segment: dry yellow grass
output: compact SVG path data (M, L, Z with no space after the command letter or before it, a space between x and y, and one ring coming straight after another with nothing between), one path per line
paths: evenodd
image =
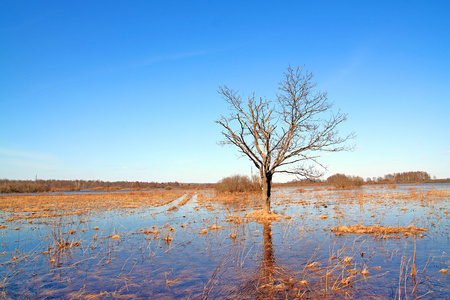
M246 222L246 219L244 218L242 218L236 215L229 215L227 216L225 221L228 222L233 222L237 224L240 224Z
M402 233L413 234L417 234L428 230L424 228L417 228L413 226L403 227L395 227L375 225L370 226L358 225L352 225L350 226L342 226L334 227L330 230L340 234L344 233L365 234L395 234Z
M169 208L167 211L171 211L175 210L184 205L191 199L191 195L189 194L187 194L184 198L175 205Z
M61 194L25 195L16 195L0 196L0 210L9 214L8 222L21 219L29 219L59 217L65 215L78 215L87 211L100 209L103 210L109 210L127 208L137 208L143 206L159 206L167 204L175 200L186 193L182 191L176 191L157 190L148 192L110 193L62 195Z
M279 220L284 217L282 215L270 212L268 213L263 210L257 210L259 211L254 211L246 214L245 217L248 218L255 219L256 221L263 222L279 221Z
M319 265L319 263L317 262L313 262L309 264L305 267L307 268L314 269L312 268L317 268Z
M211 230L216 230L221 229L225 226L218 226L215 224L213 225L209 227L207 227Z
M244 193L214 193L208 197L207 201L220 202L229 202L227 203L234 202L245 203L253 200L260 197L260 193L254 192L246 192Z

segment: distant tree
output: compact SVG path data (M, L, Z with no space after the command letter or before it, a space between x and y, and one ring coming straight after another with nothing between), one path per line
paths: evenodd
M350 176L342 174L336 174L327 178L327 183L331 184L337 188L341 189L353 187L360 187L363 183L364 181L362 177L356 176Z
M314 167L319 166L326 168L317 161L321 152L336 152L352 149L344 145L347 140L353 137L353 133L340 138L336 127L346 120L347 116L339 111L333 113L332 108L333 104L328 100L327 93L315 90L316 84L312 81L313 73L304 72L302 68L292 69L290 66L284 74L284 78L279 84L280 93L274 103L264 98L256 99L254 92L245 102L237 92L225 86L219 88L219 93L229 103L231 112L228 117L223 116L215 122L223 127L222 133L225 139L220 143L236 146L240 152L252 162L259 171L262 185L263 207L266 212L270 212L271 190L273 175L277 173L293 174L306 178L317 178L323 174ZM297 165L293 168L286 168L293 165Z
M134 182L132 185L132 189L138 190L142 190L142 187L140 182L138 181Z
M258 190L259 185L258 181L253 180L246 176L240 175L236 175L224 178L215 184L215 190L220 193L224 193L228 192L230 193L234 193L253 192Z

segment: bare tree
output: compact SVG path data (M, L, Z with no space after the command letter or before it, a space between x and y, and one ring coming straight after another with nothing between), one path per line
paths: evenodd
M336 127L346 120L347 116L339 111L333 113L332 108L333 104L328 100L327 93L315 90L316 84L312 80L314 75L300 68L294 70L289 66L278 88L280 93L276 95L276 101L272 102L264 98L255 99L255 92L244 102L238 92L225 86L219 88L219 93L229 103L231 114L227 117L223 116L215 122L223 127L222 133L225 139L220 144L227 144L236 146L242 154L250 159L260 173L264 210L270 213L271 190L272 180L274 173L285 173L307 178L316 178L323 175L316 167L326 168L316 160L325 152L336 152L352 149L344 143L354 135L352 134L340 138Z

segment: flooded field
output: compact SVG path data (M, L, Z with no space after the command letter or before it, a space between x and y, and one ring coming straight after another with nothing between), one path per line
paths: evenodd
M62 195L16 195L0 196L0 291L3 299L233 299L288 298L323 299L361 298L370 299L450 299L450 218L449 214L450 184L424 185L368 186L355 190L328 190L323 187L274 189L271 209L283 217L271 222L259 222L246 215L262 208L256 195L214 197L214 191L153 190L148 192Z

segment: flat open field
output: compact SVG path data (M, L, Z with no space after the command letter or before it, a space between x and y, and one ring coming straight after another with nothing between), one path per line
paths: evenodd
M287 299L332 299L353 298L376 299L450 299L450 218L449 214L450 184L425 184L420 185L368 186L355 190L328 190L323 187L293 188L278 188L273 191L272 210L283 217L270 222L260 222L246 215L261 208L257 195L226 196L216 197L213 191L158 190L122 193L87 193L0 196L0 296L5 299L186 299Z

